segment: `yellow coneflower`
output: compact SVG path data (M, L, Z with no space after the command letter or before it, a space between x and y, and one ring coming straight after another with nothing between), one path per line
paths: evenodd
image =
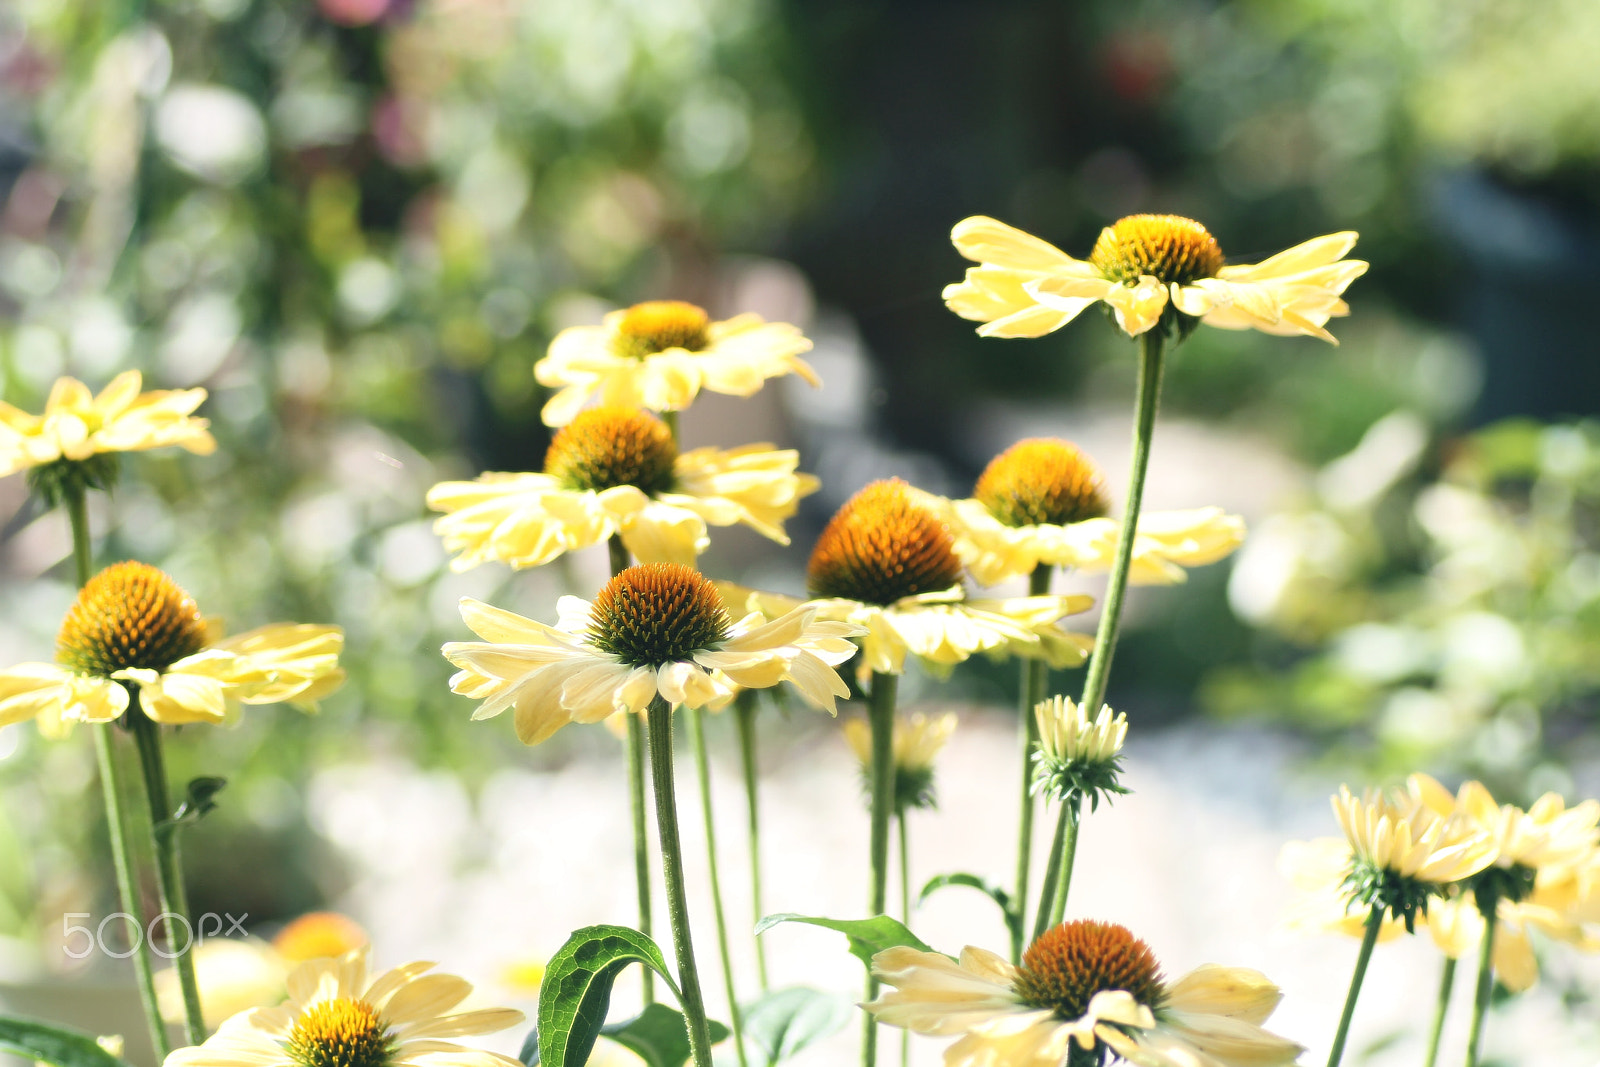
M1265 976L1253 970L1205 965L1174 981L1165 980L1152 950L1122 925L1079 919L1049 929L1026 950L1019 967L994 953L968 945L957 961L938 953L897 946L874 955L873 974L896 989L863 1006L885 1023L933 1036L961 1036L944 1054L945 1067L1061 1067L1075 1046L1102 1062L1107 1053L1146 1067L1275 1067L1293 1062L1303 1048L1262 1028L1282 996Z
M435 965L426 962L410 963L374 977L369 974L367 948L360 948L341 957L309 960L295 968L287 978L288 1001L278 1007L260 1007L231 1016L204 1044L175 1050L165 1060L166 1067L331 1067L518 1067L517 1060L443 1039L493 1033L523 1022L523 1012L502 1007L451 1012L472 993L472 986L456 976L426 973Z
M936 513L923 503L923 495L897 478L868 485L848 500L818 537L808 568L810 602L719 583L723 596L735 610L757 610L772 616L806 603L822 617L847 621L863 628L861 672L900 674L908 652L936 670L947 668L979 652L995 655L1021 654L1045 657L1058 667L1081 664L1092 641L1056 626L1062 617L1089 609L1092 597L1055 595L1004 599L970 599L962 587L963 570L950 534Z
M37 718L48 733L68 722L107 722L121 717L128 708L130 687L137 687L143 713L156 722L173 725L223 721L237 704L290 703L309 711L345 680L337 662L344 638L337 626L273 624L231 637L221 637L219 627L202 616L194 600L161 570L139 562L113 564L92 578L80 591L58 634L56 663L25 663L0 672L0 725Z
M1110 570L1121 523L1107 516L1111 506L1099 472L1088 456L1070 442L1047 437L1019 441L990 461L975 485L972 498L952 501L932 496L928 498L948 524L958 557L980 585L991 586L1014 577L1028 576L1040 563L1092 572ZM1141 514L1132 549L1130 580L1136 584L1170 584L1185 580L1185 568L1212 563L1229 555L1244 540L1244 520L1215 507Z
M930 717L921 711L896 716L893 724L891 745L895 776L894 808L897 813L936 807L933 763L957 726L957 717L953 712ZM851 718L843 724L845 738L859 762L864 775L870 775L872 756L871 728L864 718Z
M208 430L208 420L192 417L192 413L207 396L204 389L141 392L142 377L136 370L117 375L97 396L78 380L66 376L55 381L42 416L31 415L0 401L0 477L62 460L81 462L100 455L176 445L203 456L215 451L215 442Z
M703 448L680 454L669 429L658 419L638 409L598 408L581 412L554 436L542 473L485 473L474 481L437 483L427 494L428 506L447 513L435 522L435 530L455 557L451 567L460 571L490 560L521 568L544 565L566 552L593 545L617 534L637 561L691 564L710 544L706 525L744 525L782 544L790 543L782 524L797 511L798 501L819 487L815 476L796 472L798 453L762 443L731 450Z
M1093 303L1105 302L1126 334L1140 335L1172 315L1180 331L1199 323L1226 329L1253 329L1277 335L1307 335L1338 343L1324 327L1329 319L1349 313L1339 294L1368 268L1366 262L1343 259L1358 240L1355 232L1342 232L1312 239L1255 265L1228 265L1213 235L1196 221L1173 215L1133 215L1103 229L1087 261L1077 260L1045 241L986 216L971 217L955 225L951 237L960 254L980 264L967 270L965 279L944 289L945 303L961 317L984 323L977 331L984 336L1037 337L1063 327Z
M460 671L450 681L454 692L482 701L473 719L490 718L512 708L518 737L528 745L541 743L570 722L598 723L617 711L644 713L658 693L668 704L698 707L731 699L737 688L767 688L789 680L807 702L833 713L836 697L848 696L848 688L833 668L855 653L849 638L862 632L850 623L822 620L815 608L799 608L769 622L757 613L732 620L713 584L691 568L676 564L644 564L625 569L604 586L591 604L574 596L560 599L558 626L551 627L466 597L460 606L466 623L484 641L448 643L442 652Z
M760 390L767 379L795 373L816 387L821 383L810 366L798 357L813 346L794 325L765 322L759 315L745 314L714 323L702 308L680 301L651 301L606 315L601 325L572 327L559 332L534 372L541 385L560 389L543 408L543 422L553 426L567 425L584 405L597 398L602 405L677 411L689 406L701 390L747 397Z

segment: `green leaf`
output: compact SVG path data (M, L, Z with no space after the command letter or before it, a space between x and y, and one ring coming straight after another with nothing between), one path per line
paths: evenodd
M621 971L633 963L641 963L658 972L676 997L680 993L656 943L646 935L624 926L598 925L576 930L549 962L541 985L537 1016L539 1062L550 1067L583 1067L604 1024L614 981Z
M125 1061L103 1049L92 1035L20 1018L0 1016L0 1049L59 1067L128 1067Z
M890 947L907 946L923 951L933 951L901 923L885 915L863 920L834 920L823 917L805 916L794 913L780 913L767 916L756 924L755 933L759 935L783 922L795 922L818 926L844 933L848 938L850 952L869 967L874 954Z
M791 987L770 993L747 1007L744 1020L744 1035L759 1048L769 1062L776 1063L791 1058L812 1044L841 1030L856 1014L855 1001L843 995L805 987Z
M681 1013L658 1003L647 1005L639 1016L603 1027L601 1033L639 1055L651 1067L683 1067L691 1055L686 1020ZM730 1032L726 1026L713 1020L707 1020L711 1043L715 1045L728 1037Z
M950 886L957 886L975 889L989 897L1000 909L1005 923L1014 940L1022 940L1023 917L1013 909L1012 899L1006 890L975 875L964 872L937 875L924 885L918 896L919 905L938 889Z

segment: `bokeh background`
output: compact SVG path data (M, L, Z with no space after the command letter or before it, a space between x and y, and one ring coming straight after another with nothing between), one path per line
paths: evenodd
M777 381L749 402L707 397L683 418L688 443L794 445L824 486L791 524L792 548L717 530L707 571L796 592L811 539L835 507L869 479L892 475L960 496L992 454L1024 435L1062 434L1087 447L1121 491L1134 363L1126 340L1093 317L1039 341L982 341L938 299L964 268L946 234L966 214L992 214L1082 255L1104 224L1134 211L1178 212L1206 222L1232 260L1249 262L1316 234L1355 228L1372 271L1353 286L1337 350L1312 340L1199 330L1170 363L1149 503L1159 508L1222 504L1248 518L1253 539L1234 560L1195 572L1186 586L1136 597L1110 696L1155 743L1197 744L1236 777L1151 759L1203 793L1237 788L1249 821L1327 833L1315 801L1285 816L1261 782L1387 781L1412 769L1481 777L1508 800L1600 793L1600 525L1600 384L1591 296L1600 280L1600 7L1583 0L1171 0L983 3L810 0L14 0L0 8L0 396L33 411L62 373L99 385L132 366L155 388L205 386L218 454L132 456L116 494L93 500L101 557L150 560L240 628L282 618L342 624L352 682L314 718L266 708L227 730L184 730L172 746L176 776L223 772L233 784L189 846L196 910L247 911L258 930L331 904L409 946L405 894L380 907L374 872L407 872L448 902L488 875L489 812L539 831L541 788L616 760L609 734L576 730L524 751L500 722L469 726L437 647L463 635L455 602L466 593L545 617L562 592L591 593L606 566L599 549L532 572L450 571L421 501L431 483L485 471L538 469L548 438L531 369L556 331L644 298L688 298L720 317L751 310L804 327L824 389ZM57 980L62 912L110 912L89 746L0 729L0 968L12 983ZM0 660L45 659L72 593L64 516L42 512L17 476L0 483ZM907 699L962 707L981 731L1009 731L1015 670L975 665L944 685L908 682ZM772 715L766 743L780 781L792 754L851 773L827 723ZM1586 1012L1589 987L1557 967L1546 983L1557 1029ZM527 957L548 955L572 927L527 920ZM580 883L602 867L574 854L558 875ZM1011 795L1005 762L971 773ZM420 799L402 827L384 789Z

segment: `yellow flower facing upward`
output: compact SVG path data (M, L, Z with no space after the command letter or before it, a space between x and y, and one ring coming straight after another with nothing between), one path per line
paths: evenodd
M790 543L782 525L820 484L814 476L796 472L798 453L759 443L732 450L703 448L680 454L666 425L639 409L595 408L580 413L554 436L542 473L485 473L474 481L437 483L427 494L428 506L447 513L433 527L455 557L451 565L458 572L491 560L522 568L546 564L566 552L596 544L618 533L637 561L691 564L710 545L707 526L744 525L784 545Z
M1569 809L1559 794L1546 792L1526 812L1512 804L1499 804L1481 782L1465 781L1454 798L1438 781L1420 772L1408 778L1408 792L1441 817L1457 814L1488 835L1495 849L1494 865L1504 868L1519 866L1554 880L1567 876L1571 869L1593 856L1600 845L1600 801L1589 799Z
M603 405L676 412L689 406L702 389L745 398L760 390L767 379L795 373L815 387L821 384L812 368L798 356L813 346L794 325L765 322L759 315L745 314L714 323L703 309L681 301L652 301L607 314L600 325L565 328L553 339L546 357L535 365L535 375L541 385L560 389L545 405L541 417L548 426L566 425L593 398Z
M141 374L133 370L118 375L96 396L81 382L66 376L55 381L42 416L31 415L0 401L0 477L60 460L83 461L98 454L139 451L175 444L201 456L214 452L216 443L208 431L208 421L191 415L207 396L204 389L141 392Z
M1092 461L1071 443L1057 439L1037 438L1020 441L992 460L978 480L972 498L953 501L927 494L923 499L949 526L957 556L976 580L986 586L1031 574L1040 563L1094 573L1111 570L1121 523L1106 516L1110 506L1101 478ZM1244 541L1244 520L1215 507L1141 514L1133 546L1129 580L1136 584L1172 584L1186 580L1185 568L1208 564L1226 557Z
M176 1050L167 1056L164 1067L433 1067L518 1067L518 1062L502 1055L465 1046L446 1039L495 1033L524 1022L524 1013L507 1007L454 1011L472 992L472 986L460 977L430 973L432 962L409 963L374 977L369 972L367 948L360 948L340 957L309 960L295 968L287 977L288 1000L276 1007L258 1007L232 1016L203 1044Z
M895 715L892 730L891 752L895 771L894 810L900 814L912 809L927 809L936 807L933 766L935 759L947 742L957 725L957 716L952 712L931 717L921 712ZM845 738L861 766L864 782L870 782L872 743L870 724L863 718L850 718L843 723Z
M1303 1048L1262 1028L1282 997L1277 987L1258 971L1207 964L1172 982L1164 979L1152 950L1121 925L1079 919L1049 929L1028 948L1019 967L994 953L968 945L956 961L937 953L896 946L874 955L873 974L895 989L863 1006L883 1023L934 1036L960 1036L943 1055L947 1067L1061 1067L1074 1045L1103 1061L1107 1052L1144 1067L1275 1067L1293 1062Z
M0 725L37 718L45 733L58 734L64 723L113 721L128 709L131 688L138 690L142 712L156 722L172 725L224 721L239 704L290 703L307 712L344 682L344 672L337 664L344 637L336 626L273 624L231 637L220 637L220 627L203 617L193 599L161 570L135 561L108 566L83 587L59 630L56 663L25 663L0 672Z
M527 745L539 744L568 723L598 723L617 711L644 713L658 694L671 705L700 707L724 705L741 688L767 688L789 680L808 703L834 713L836 697L848 696L848 687L833 668L853 655L858 626L820 619L812 608L799 608L769 622L757 613L733 622L713 585L695 570L678 564L643 564L625 569L604 586L591 604L573 596L560 599L558 626L554 628L466 597L460 605L465 622L483 641L446 643L442 653L461 670L451 680L452 691L482 701L472 718L485 720L512 708L517 736Z
M1342 232L1312 239L1255 265L1226 265L1218 242L1198 223L1176 215L1134 215L1119 220L1101 233L1087 261L1077 260L1048 243L989 217L977 216L960 221L951 233L957 251L980 266L969 268L963 281L944 288L946 306L964 318L982 323L977 332L986 337L1038 337L1064 326L1093 303L1105 302L1126 334L1139 335L1151 329L1168 313L1182 316L1181 329L1198 322L1225 329L1255 329L1269 334L1314 336L1337 344L1324 327L1330 318L1349 314L1340 294L1368 268L1366 262L1344 259L1357 241L1356 232Z
M819 536L808 566L809 605L823 618L846 620L863 628L861 671L900 674L908 652L938 672L981 652L995 656L1018 654L1046 658L1057 667L1080 665L1093 641L1057 626L1062 617L1089 609L1092 597L1053 595L1005 599L969 599L961 585L963 570L946 525L922 501L924 496L897 479L872 483L848 500ZM724 594L748 609L772 614L800 602L791 599L724 586Z

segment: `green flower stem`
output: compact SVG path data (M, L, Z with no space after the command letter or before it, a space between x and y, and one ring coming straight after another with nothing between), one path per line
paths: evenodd
M1453 957L1446 956L1442 970L1435 1014L1430 1033L1424 1067L1435 1067L1442 1033L1452 991L1458 961Z
M1121 617L1147 471L1163 368L1164 340L1157 328L1140 335L1141 353L1136 399L1137 416L1134 434L1134 451L1122 523L1092 655L1089 662L1081 704L1090 718L1097 714L1104 700Z
M634 864L639 917L638 930L651 937L653 928L649 853L648 822L646 811L645 768L646 763L644 729L638 715L628 714L626 718L626 745L630 803L634 845ZM619 534L607 540L613 578L631 564L629 554ZM642 1001L647 1005L654 1002L654 973L648 968L642 968Z
M1337 1067L1341 1060L1358 995L1383 921L1384 911L1382 905L1375 905L1370 913L1366 923L1358 956L1336 1034L1327 1063L1327 1067Z
M706 841L711 892L722 971L728 999L731 1026L736 1055L740 1067L748 1067L743 1040L743 1019L734 981L718 869L716 838L708 755L700 709L686 708L684 712L690 741L693 747L698 778L702 816Z
M1039 742L1038 727L1034 714L1034 706L1044 700L1047 686L1049 665L1044 659L1021 658L1020 711L1022 743L1022 763L1017 860L1013 905L1018 916L1026 914L1031 862L1032 838L1036 804L1032 790L1033 754ZM1049 592L1053 568L1051 564L1039 563L1029 578L1029 596L1042 596ZM1014 926L1011 945L1011 960L1013 964L1019 963L1023 948L1020 922Z
M159 728L134 702L126 712L138 752L150 814L150 844L156 860L156 883L169 950L176 954L174 961L184 1004L186 1038L191 1045L202 1044L206 1036L193 960L194 928L190 919L180 853L178 829L170 823L173 813L170 802Z
M123 912L139 918L141 932L144 926L134 875L137 866L127 831L128 814L123 807L127 786L115 752L115 727L111 722L90 727L93 735L118 894ZM171 1043L159 1009L148 943L142 938L133 956L137 986L155 1052L163 1060L171 1050ZM71 529L77 586L81 589L91 577L91 542L88 522L85 491L81 486L64 494Z
M660 694L653 698L648 710L648 738L659 842L667 894L667 904L679 974L680 1006L685 1018L694 1067L711 1067L710 1040L700 983L694 957L683 873L681 845L676 810L673 760L672 711Z
M907 815L903 809L896 813L899 872L901 895L901 921L909 927L911 918L911 888L909 858L909 845ZM900 1052L901 1067L909 1067L909 1029L903 1029L901 1033Z
M893 814L895 790L895 769L892 750L893 722L898 676L874 671L871 681L869 708L869 723L871 732L870 805L870 886L868 915L874 917L885 913L886 907L890 818ZM877 1021L871 1013L864 1013L862 1055L863 1067L874 1067L876 1059ZM877 997L879 982L869 974L866 985L866 1001Z
M1065 847L1065 838L1068 824L1064 804L1063 810L1057 821L1049 854L1046 862L1044 879L1031 940L1037 940L1049 927L1049 918L1053 909L1054 898L1060 874Z
M1071 883L1081 820L1081 799L1075 795L1063 802L1060 820L1065 823L1065 844L1060 860L1060 868L1055 891L1051 902L1049 926L1053 927L1062 923Z
M747 828L752 908L752 914L758 919L764 916L760 843L760 824L756 750L756 717L759 706L756 690L744 689L735 699L734 710L739 739L741 761L748 816ZM755 936L754 941L759 983L762 993L768 992L769 984L763 939Z
M1480 950L1473 1014L1468 1039L1466 1061L1467 1067L1475 1067L1478 1062L1483 1027L1493 990L1493 949L1497 920L1497 900L1491 898L1485 908L1480 901L1480 911L1484 920L1484 928Z

